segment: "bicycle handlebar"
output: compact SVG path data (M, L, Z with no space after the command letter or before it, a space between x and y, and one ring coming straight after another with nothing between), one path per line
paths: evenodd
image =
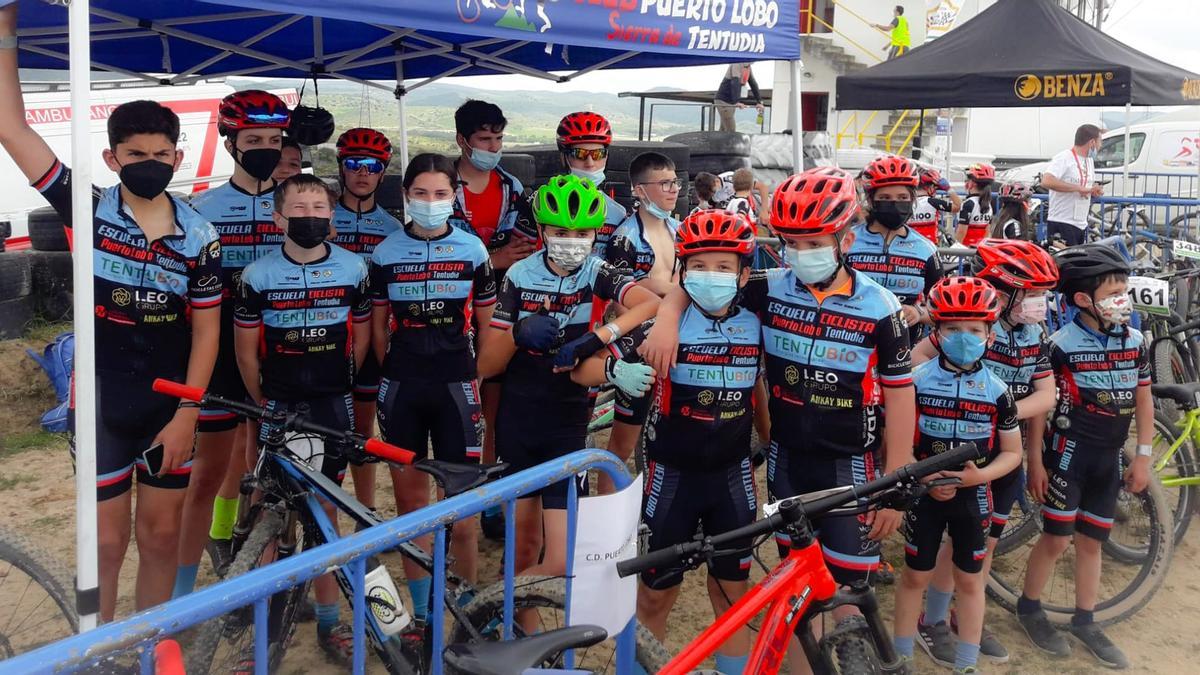
M164 379L156 379L152 386L154 391L166 395L199 403L206 406L224 409L247 418L262 422L287 422L289 429L318 436L325 439L349 444L379 458L400 464L412 464L416 457L415 453L389 444L379 439L365 438L353 432L336 430L312 423L300 417L290 417L285 414L273 413L257 405L226 399L206 393L203 389Z
M966 443L948 451L904 466L875 480L836 493L823 496L806 502L802 496L787 498L775 514L740 528L700 540L675 545L617 563L618 576L625 577L676 562L687 556L701 553L706 547L713 548L741 539L754 538L780 529L804 518L812 519L817 518L851 501L885 491L901 483L911 483L946 469L959 466L980 457L980 451L975 443Z

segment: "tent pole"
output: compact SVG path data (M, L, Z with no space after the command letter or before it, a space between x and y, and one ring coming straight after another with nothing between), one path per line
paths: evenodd
M793 171L798 174L804 170L803 161L803 132L801 102L801 70L803 65L800 59L790 60L790 84L792 99L790 103L789 115L792 131Z
M90 254L73 256L74 288L74 305L76 349L74 367L75 400L76 494L76 602L81 632L96 628L99 608L96 468L95 335L92 243L93 239L93 222L91 152L90 84L89 0L74 0L69 7L69 67L71 107L73 111L70 127L71 131L72 202L74 249Z
M397 85L395 91L398 104L398 125L400 137L400 157L403 169L407 169L409 161L408 132L406 114L406 91L404 87L404 81L403 62L398 60L395 65Z
M1132 106L1132 102L1127 102L1125 108L1124 148L1123 155L1123 190L1129 191L1129 164L1131 133L1130 126L1131 122Z

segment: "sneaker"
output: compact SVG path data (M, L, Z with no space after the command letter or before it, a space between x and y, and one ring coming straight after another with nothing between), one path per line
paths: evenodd
M980 654L986 657L990 660L996 663L1006 663L1009 659L1009 653L1007 649L993 633L984 625L982 631L980 643ZM950 622L952 631L957 635L958 631L956 612L953 608L950 613Z
M318 631L318 643L329 659L337 665L347 668L351 667L353 648L353 635L352 628L344 623L338 623L328 631Z
M979 673L978 667L971 665L960 669L956 667L953 671L955 675L971 675Z
M934 663L951 669L955 664L956 647L956 641L947 622L943 620L933 625L928 625L924 623L923 613L918 623L918 638L917 642Z
M481 517L481 529L485 537L490 540L502 542L505 538L505 522L502 509L492 513L484 512Z
M1114 669L1125 669L1129 667L1129 661L1122 651L1109 639L1098 624L1090 623L1083 625L1071 625L1070 630L1071 634L1089 650L1104 666Z
M909 655L898 655L898 659L894 667L884 671L896 675L913 675L916 671L913 661L913 656Z
M1044 610L1038 609L1037 611L1027 614L1018 614L1017 618L1022 628L1033 644L1043 651L1058 657L1068 657L1071 653L1071 646L1064 634L1051 624Z
M219 577L224 577L233 559L232 548L232 539L214 539L210 537L205 547L207 551L215 573Z

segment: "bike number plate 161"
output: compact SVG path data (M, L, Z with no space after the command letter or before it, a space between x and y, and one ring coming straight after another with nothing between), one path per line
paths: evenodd
M1149 277L1132 276L1128 278L1127 292L1135 309L1150 314L1168 316L1170 312L1169 303L1170 297L1169 284L1166 280Z

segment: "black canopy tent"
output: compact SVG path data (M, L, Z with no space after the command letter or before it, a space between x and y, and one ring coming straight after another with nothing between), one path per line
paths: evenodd
M1050 0L1002 0L942 37L915 49L904 56L850 75L836 78L836 109L841 110L918 109L957 107L1032 107L1059 106L1200 105L1200 75L1165 63L1132 48L1085 23Z

